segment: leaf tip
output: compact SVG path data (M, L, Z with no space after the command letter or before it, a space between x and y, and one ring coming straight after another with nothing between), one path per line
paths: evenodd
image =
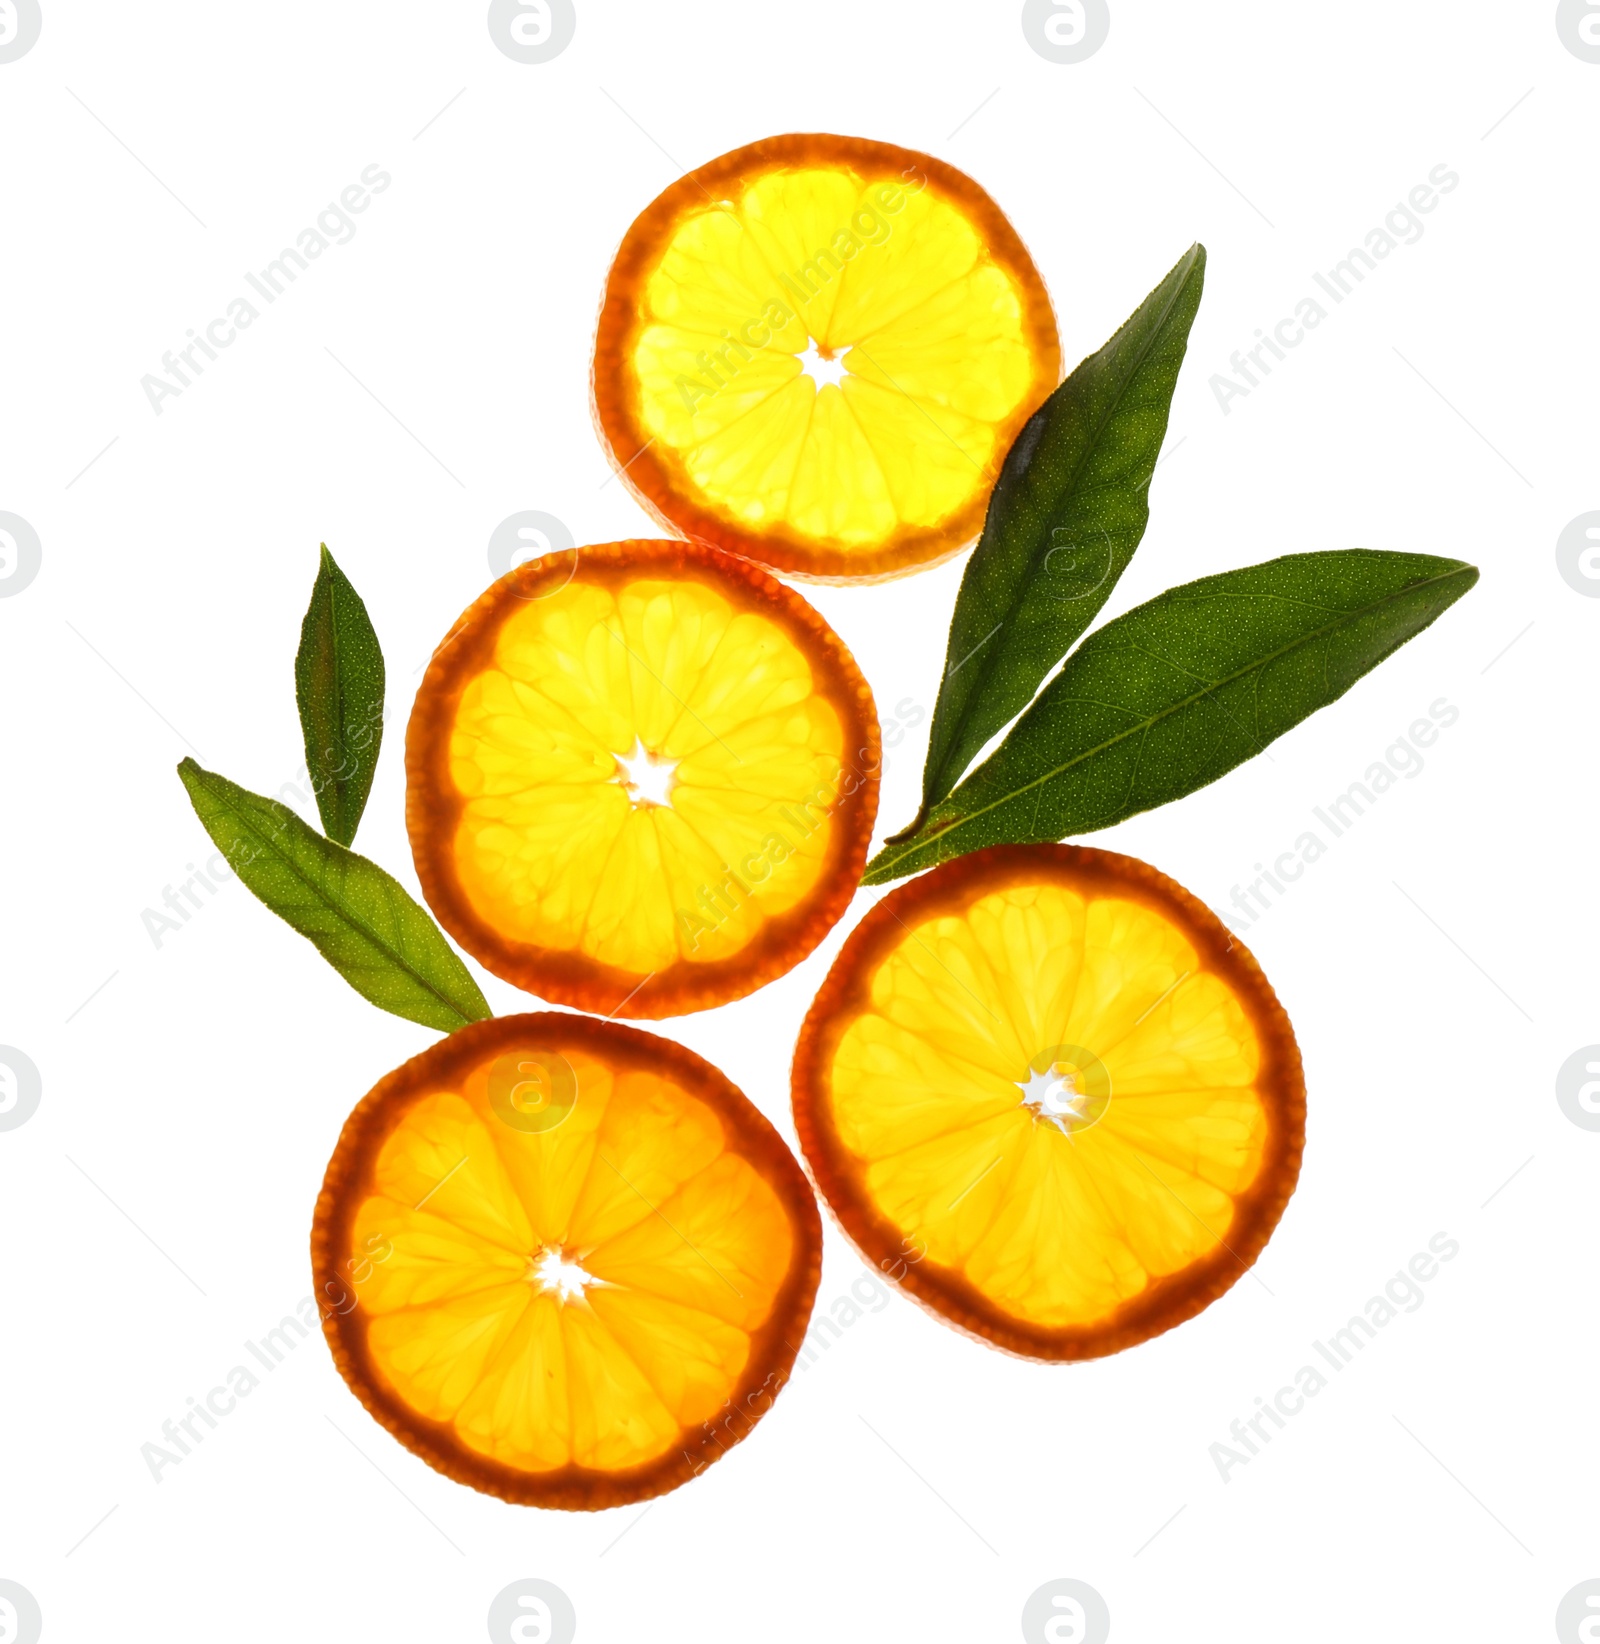
M1450 604L1462 598L1477 585L1481 577L1480 568L1468 562L1457 560L1446 560L1442 562L1450 568L1445 574L1446 581L1459 580L1459 585L1452 588L1450 592Z

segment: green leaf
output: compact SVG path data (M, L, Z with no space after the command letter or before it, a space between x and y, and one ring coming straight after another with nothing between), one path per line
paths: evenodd
M1008 454L991 498L981 538L966 568L952 619L945 669L932 722L919 817L899 838L914 832L931 807L948 795L984 744L1028 705L1042 681L1097 615L1136 550L1148 523L1148 487L1165 437L1171 401L1204 284L1206 253L1197 243L1103 348L1082 362L1025 425Z
M310 941L360 995L393 1014L447 1032L491 1015L479 988L426 911L393 878L369 860L322 836L279 802L255 795L185 759L177 768L199 818L241 881L269 908Z
M882 884L983 846L1053 840L1106 827L1192 792L1230 771L1318 709L1338 699L1354 682L1429 624L1477 582L1478 571L1462 562L1429 556L1359 549L1288 556L1174 588L1100 628L1080 646L995 753L934 810L915 838L888 846L868 865L863 884Z
M363 601L323 545L310 604L304 617L295 664L296 693L304 739L308 771L326 835L344 846L352 842L370 790L382 738L385 668L380 646Z

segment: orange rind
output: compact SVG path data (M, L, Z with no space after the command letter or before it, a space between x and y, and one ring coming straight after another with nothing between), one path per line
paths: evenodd
M794 1116L804 1155L821 1193L859 1250L947 1322L1010 1352L1042 1360L1089 1359L1124 1349L1189 1319L1227 1291L1256 1260L1295 1189L1303 1146L1305 1099L1301 1061L1287 1016L1256 963L1203 904L1149 865L1110 852L1067 846L1002 846L963 856L899 888L879 902L847 939L805 1021L793 1065Z

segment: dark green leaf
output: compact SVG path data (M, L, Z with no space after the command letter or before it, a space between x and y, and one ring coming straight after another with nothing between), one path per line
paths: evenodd
M380 646L363 601L322 544L318 573L305 617L295 664L296 694L304 736L307 766L326 835L342 845L351 844L369 793L381 743L385 669Z
M245 790L186 759L177 768L199 818L241 881L265 904L310 941L357 992L376 1005L399 1016L448 1032L491 1014L479 988L426 911L392 877L365 858L320 835L283 805Z
M933 719L919 818L950 792L984 744L1028 705L1042 681L1100 611L1141 540L1148 521L1148 489L1167 429L1170 405L1204 283L1206 253L1197 243L1103 348L1085 360L1029 420L1008 453L990 502L983 533L964 573L952 620L945 670Z
M1101 628L1081 645L995 753L933 811L918 836L886 847L869 865L862 883L879 885L986 845L1053 840L1101 829L1196 790L1228 772L1318 709L1336 700L1360 677L1428 625L1477 582L1478 570L1459 561L1395 552L1351 550L1290 556L1174 588Z

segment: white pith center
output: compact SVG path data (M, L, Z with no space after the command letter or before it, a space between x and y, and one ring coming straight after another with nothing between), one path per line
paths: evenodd
M842 358L825 358L814 339L808 339L807 347L797 357L803 372L810 377L818 390L825 385L831 383L836 385L847 373Z
M658 758L643 746L638 737L630 753L614 755L618 768L616 779L627 792L635 807L655 805L664 807L670 805L678 761Z
M1041 1072L1030 1068L1028 1081L1017 1084L1022 1093L1021 1104L1033 1109L1036 1117L1053 1123L1065 1134L1084 1128L1095 1120L1090 1108L1091 1094L1080 1089L1076 1077L1071 1071L1059 1072L1052 1069Z
M601 1282L585 1271L580 1264L567 1258L560 1246L544 1248L530 1260L528 1277L540 1290L553 1295L563 1303L582 1296L588 1287Z

